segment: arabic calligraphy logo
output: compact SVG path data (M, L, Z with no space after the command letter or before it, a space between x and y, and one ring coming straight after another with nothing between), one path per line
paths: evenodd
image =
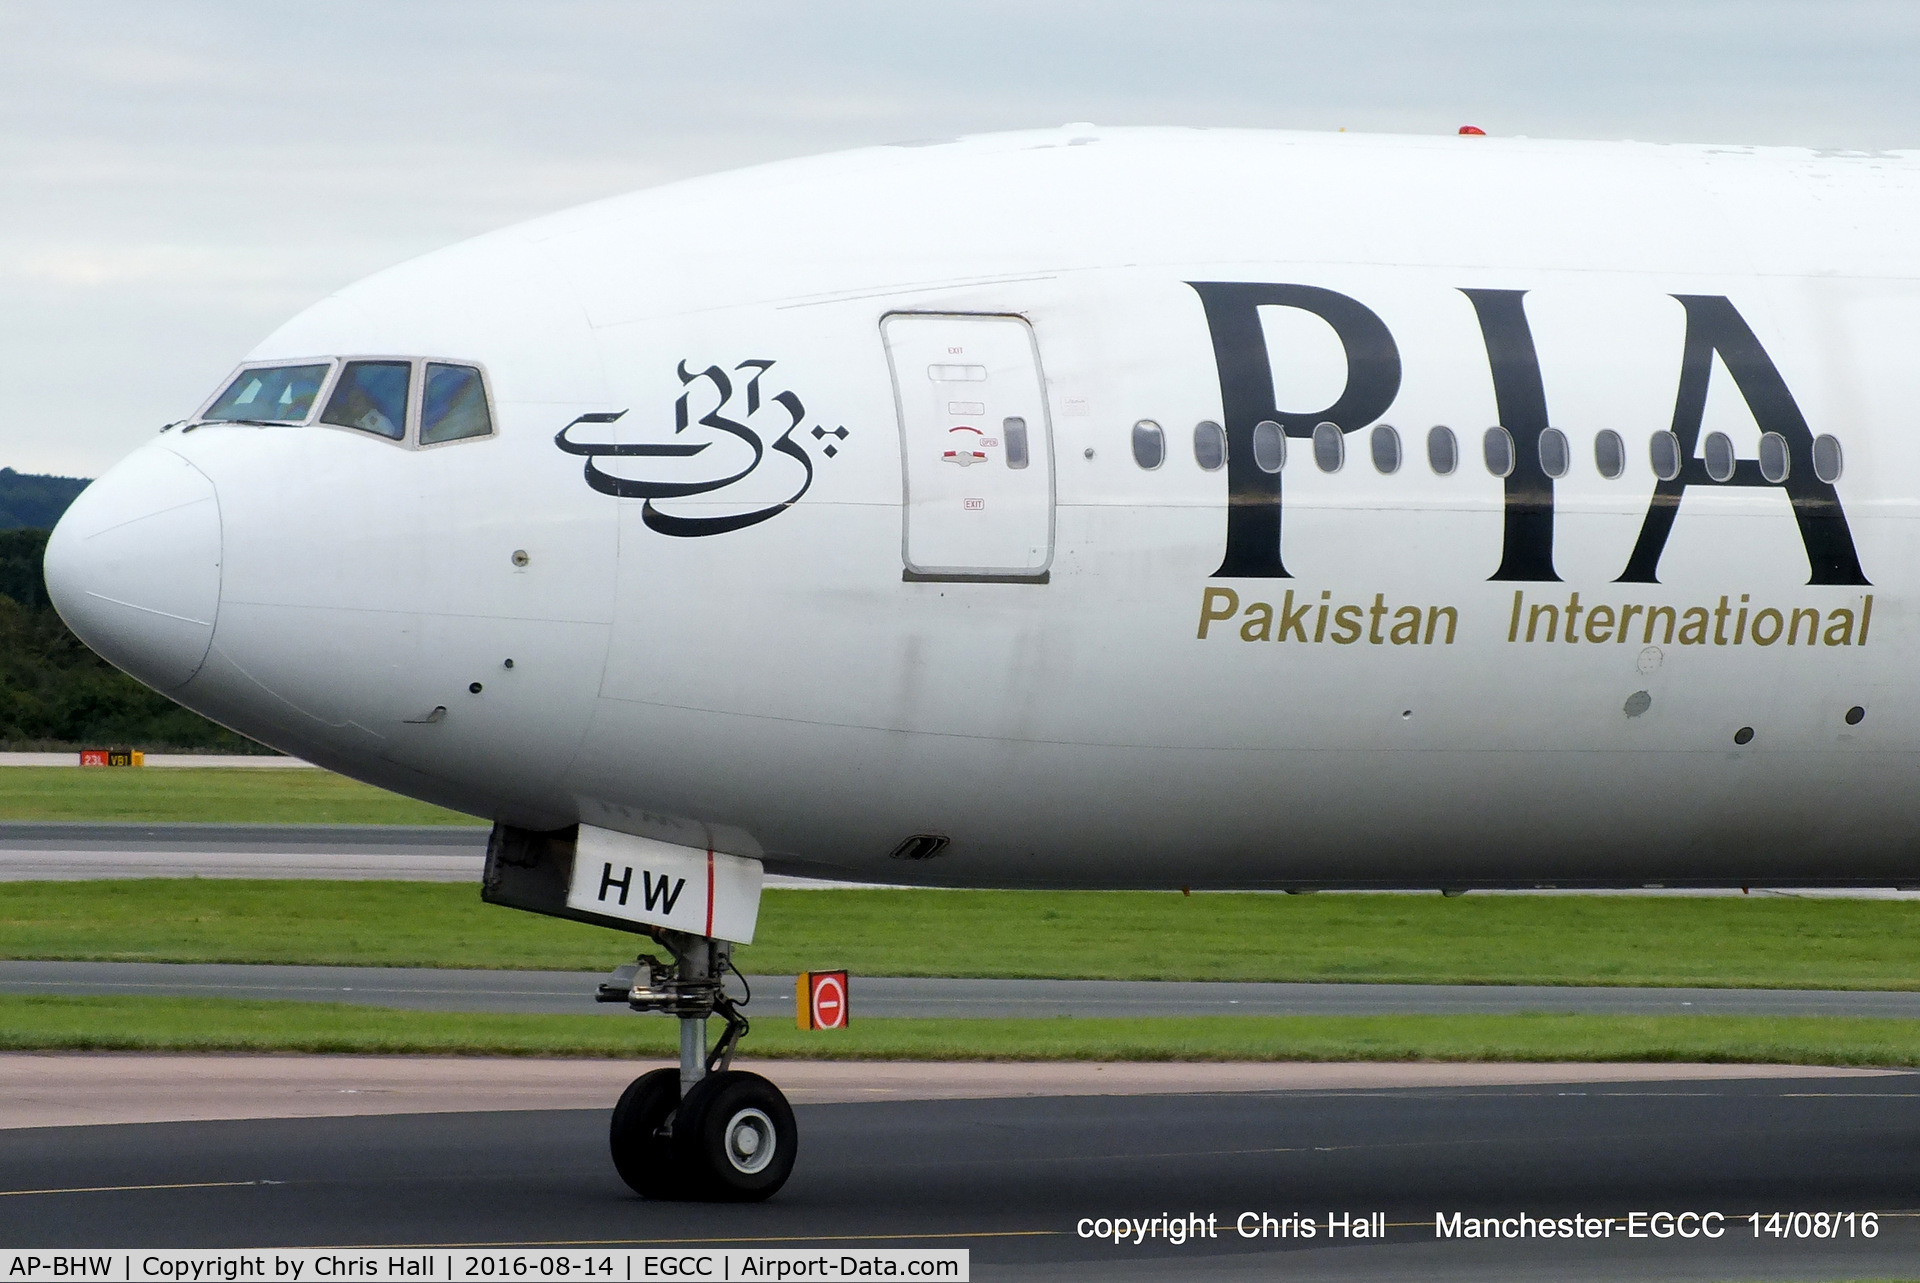
M770 446L750 423L764 405L760 382L774 361L757 359L740 362L733 372L752 370L745 386L745 415L734 419L725 414L734 396L734 380L717 365L695 373L681 360L676 371L684 390L676 402L674 435L686 432L691 422L731 435L750 447L751 457L744 467L718 478L694 480L649 480L618 476L599 467L599 460L636 458L689 459L706 452L713 443L615 443L574 441L569 434L581 424L610 424L622 418L627 411L583 414L557 433L554 444L565 453L586 458L584 477L590 488L619 498L643 498L642 517L647 526L659 533L679 537L698 537L722 534L761 523L787 510L805 494L814 480L814 463L806 450L792 439L807 415L802 401L789 389L765 398L767 408L784 412L786 423ZM797 461L803 473L797 488L787 498L742 512L711 516L685 516L661 511L654 502L718 492L750 477L772 453ZM831 429L815 425L811 434L817 440L829 440L821 453L832 459L849 434L844 425ZM715 399L714 407L696 419L691 416L695 393L703 383Z

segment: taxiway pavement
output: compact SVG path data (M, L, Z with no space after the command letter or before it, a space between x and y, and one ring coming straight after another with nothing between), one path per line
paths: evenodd
M167 877L273 878L479 882L489 830L481 825L442 826L178 824L0 821L0 881ZM1751 888L1752 895L1809 898L1916 899L1920 891L1891 888ZM875 886L881 884L768 874L767 886L825 890ZM1633 896L1726 896L1747 894L1741 889L1693 889L1650 886L1596 893ZM1477 893L1491 895L1588 895L1591 891L1540 888ZM289 763L295 759L262 758L249 761Z
M146 825L51 822L0 822L0 881L53 880L69 881L114 878L191 877L479 882L489 829L476 826L169 824Z
M280 754L167 754L149 753L144 755L144 768L237 769L319 769L304 760ZM76 751L56 752L0 752L0 767L81 767L80 753Z
M1168 1075L1125 1094L1015 1094L830 1103L795 1090L801 1152L792 1182L768 1204L737 1206L642 1202L623 1189L605 1156L606 1106L12 1129L0 1144L0 1243L7 1246L598 1245L969 1247L976 1279L1797 1279L1911 1275L1920 1260L1920 1075L1722 1067L1615 1067L1609 1080L1593 1067L1368 1066L1373 1078L1342 1077L1345 1066L1252 1068L1317 1071L1313 1082L1193 1093L1201 1067L1153 1066ZM1612 1236L1569 1240L1439 1238L1435 1217L1573 1217L1616 1225ZM1217 1235L1119 1244L1081 1235L1096 1217L1210 1216ZM1629 1237L1634 1213L1720 1213L1719 1237ZM1773 1212L1856 1213L1845 1233L1771 1235L1766 1217ZM1263 1214L1312 1220L1315 1237L1239 1237L1242 1213L1257 1235ZM1328 1216L1351 1226L1373 1211L1385 1214L1384 1240L1328 1234ZM1526 1078L1528 1069L1587 1070L1593 1077ZM1481 1071L1482 1078L1417 1078L1432 1070ZM770 1075L797 1085L803 1065L777 1065ZM356 1083L350 1057L330 1081Z
M157 824L13 821L0 823L0 881L75 881L130 878L192 878L442 881L479 883L490 830L484 825L399 825ZM821 888L873 885L767 875L767 886Z
M1920 992L1832 990L912 978L854 976L850 1007L855 1017L1140 1017L1218 1015L1338 1015L1552 1013L1640 1015L1846 1016L1920 1018ZM445 1012L626 1015L625 1004L595 1002L593 996L605 973L66 961L0 961L0 994L123 995L299 1000ZM793 976L748 976L754 1000L749 1012L792 1010Z
M233 1054L52 1053L0 1053L0 1129L82 1125L602 1107L655 1062L599 1057L332 1056ZM1846 1080L1908 1076L1907 1071L1782 1065L1442 1062L1079 1062L754 1061L748 1056L735 1064L777 1079L795 1103L813 1103L1218 1092L1527 1086L1574 1083L1793 1078Z

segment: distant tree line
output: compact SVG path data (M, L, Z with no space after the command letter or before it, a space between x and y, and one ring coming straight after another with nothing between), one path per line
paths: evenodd
M89 483L87 479L33 474L21 474L10 468L0 467L0 530L27 529L50 530L71 502Z
M49 531L42 528L0 529L0 750L50 750L83 747L125 746L151 750L259 752L261 747L173 703L106 664L65 627L47 596L41 563ZM12 508L9 487L15 481L67 481L63 478L26 478L7 469L0 470L0 513L29 511L51 524L86 483L77 480L63 501L47 500L32 487L17 487L27 500ZM48 519L46 503L57 503Z

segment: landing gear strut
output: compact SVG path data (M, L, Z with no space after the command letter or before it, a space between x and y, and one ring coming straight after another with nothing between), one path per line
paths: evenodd
M617 970L595 995L598 1001L625 1002L635 1011L671 1014L680 1021L680 1066L644 1074L626 1089L612 1115L610 1145L616 1170L631 1189L648 1198L754 1202L776 1193L790 1176L798 1145L793 1111L777 1087L760 1075L730 1069L731 1060L750 1023L739 1010L750 998L750 990L737 1002L724 991L724 973L733 969L729 942L657 928L648 933L673 955L669 964L646 955ZM712 1050L707 1049L707 1020L716 1013L726 1025Z

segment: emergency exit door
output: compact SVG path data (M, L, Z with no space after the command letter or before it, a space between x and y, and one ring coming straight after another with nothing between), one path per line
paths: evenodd
M1024 320L1006 316L893 314L882 321L901 423L905 486L903 554L907 576L1042 580L1050 564L1053 534L1053 462L1043 379L1031 329Z

